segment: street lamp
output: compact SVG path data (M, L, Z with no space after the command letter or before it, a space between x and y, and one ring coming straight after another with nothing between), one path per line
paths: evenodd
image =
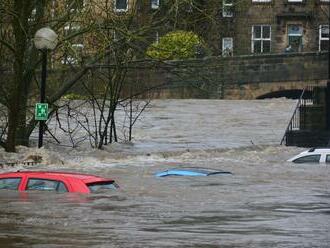
M56 47L58 35L51 29L47 27L43 28L42 28L37 31L34 37L34 41L35 47L41 51L42 55L42 67L41 76L40 97L40 102L41 104L45 103L45 89L46 85L47 69L47 52L48 50L52 50ZM45 119L38 119L39 121L39 133L38 148L42 148L43 143L44 121L48 118L47 117ZM49 113L46 113L46 117L48 114ZM47 110L48 112L48 108L46 108Z

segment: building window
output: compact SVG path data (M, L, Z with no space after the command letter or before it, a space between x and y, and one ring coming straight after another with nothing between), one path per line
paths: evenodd
M115 2L115 11L118 12L124 12L128 10L128 0L114 0Z
M273 0L252 0L252 2L271 2Z
M116 30L113 30L112 33L112 38L113 42L117 42L118 40L117 34Z
M252 53L269 53L271 50L271 26L269 25L254 25L256 26L252 26Z
M28 22L34 22L35 21L36 13L36 8L35 8L33 9L32 9L30 17L28 18Z
M151 0L151 8L154 9L158 9L160 4L160 0Z
M64 27L64 36L66 37L71 36L77 32L79 32L80 28L80 25L76 23L73 23L73 22L65 26Z
M321 4L322 2L325 3L329 3L330 1L330 0L320 0Z
M233 0L223 0L223 6L222 13L223 17L233 17Z
M320 25L319 30L319 51L325 51L329 50L329 25Z
M226 37L222 39L222 56L226 57L228 56L232 56L233 54L233 38L229 37Z
M67 1L66 7L69 8L71 13L73 12L77 12L82 9L83 9L84 5L85 5L84 0L75 0L71 1Z
M194 5L193 1L195 0L187 0L185 3L185 11L189 13L192 13L194 8L193 5Z
M72 24L66 25L64 28L64 36L70 40L71 45L67 48L63 57L61 60L62 65L63 64L70 65L75 65L79 64L82 60L82 55L84 46L82 43L81 37L71 38L69 37L75 35L75 33L79 32L80 26L76 24Z
M160 36L159 38L159 33L157 30L155 33L155 43L158 44L159 44Z
M78 43L76 44L72 44L70 50L64 54L63 58L61 59L61 63L64 65L77 65L81 63L82 63L82 56L84 45L82 44L78 44Z
M300 25L288 25L288 47L294 52L301 52L303 48L303 38L302 40L303 34L303 27Z

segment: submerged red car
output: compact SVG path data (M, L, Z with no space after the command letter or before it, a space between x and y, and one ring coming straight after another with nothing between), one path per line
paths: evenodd
M120 188L113 179L108 179L93 175L76 173L62 172L40 171L19 171L15 172L1 173L0 176L0 190L5 189L23 191L28 191L39 190L44 191L65 192L88 193L96 192L100 190L115 189Z

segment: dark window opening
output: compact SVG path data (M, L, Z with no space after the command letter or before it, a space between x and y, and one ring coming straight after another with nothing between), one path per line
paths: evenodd
M154 9L158 9L159 7L159 3L160 5L159 0L151 0L151 8Z
M54 180L42 179L29 179L28 182L26 189L27 190L33 190L50 191L54 191L63 193L64 192L68 192L67 188L66 187L63 182L58 181Z
M330 163L330 155L326 155L326 161L324 162L329 163Z
M302 157L299 158L294 160L293 162L296 163L319 163L321 155L311 155Z
M128 3L127 5L127 0L116 0L115 6L116 8L116 10L127 10Z
M87 186L91 192L96 192L98 191L111 189L111 190L119 188L119 187L114 181L110 181L108 182L101 182L91 183L87 184Z
M320 26L319 35L319 42L320 42L319 46L319 50L321 51L325 51L329 50L329 25L322 25Z
M301 25L289 25L288 28L288 45L293 52L302 52L303 48L303 29Z
M252 27L252 52L255 53L270 53L271 51L271 26L269 25L256 25Z
M21 181L21 178L2 178L4 179L0 179L0 189L6 189L13 190L17 190Z

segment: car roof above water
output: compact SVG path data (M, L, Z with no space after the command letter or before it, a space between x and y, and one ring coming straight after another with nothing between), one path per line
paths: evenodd
M296 160L301 158L315 156L319 156L319 162L325 162L326 159L327 161L330 154L330 148L328 147L317 147L315 148L311 148L307 150L303 151L291 158L286 161L291 162L295 162Z
M25 175L34 176L58 176L68 178L74 178L80 180L81 180L87 183L90 182L99 181L110 180L112 179L106 179L98 176L87 174L75 173L71 172L51 171L19 171L15 172L11 172L1 174L3 175L10 175L21 176Z
M330 147L317 147L313 148L311 148L306 152L319 152L330 153Z
M176 176L207 176L219 174L232 174L231 172L213 169L209 168L197 167L179 167L175 168L171 168L164 171L159 172L154 175L157 177Z

